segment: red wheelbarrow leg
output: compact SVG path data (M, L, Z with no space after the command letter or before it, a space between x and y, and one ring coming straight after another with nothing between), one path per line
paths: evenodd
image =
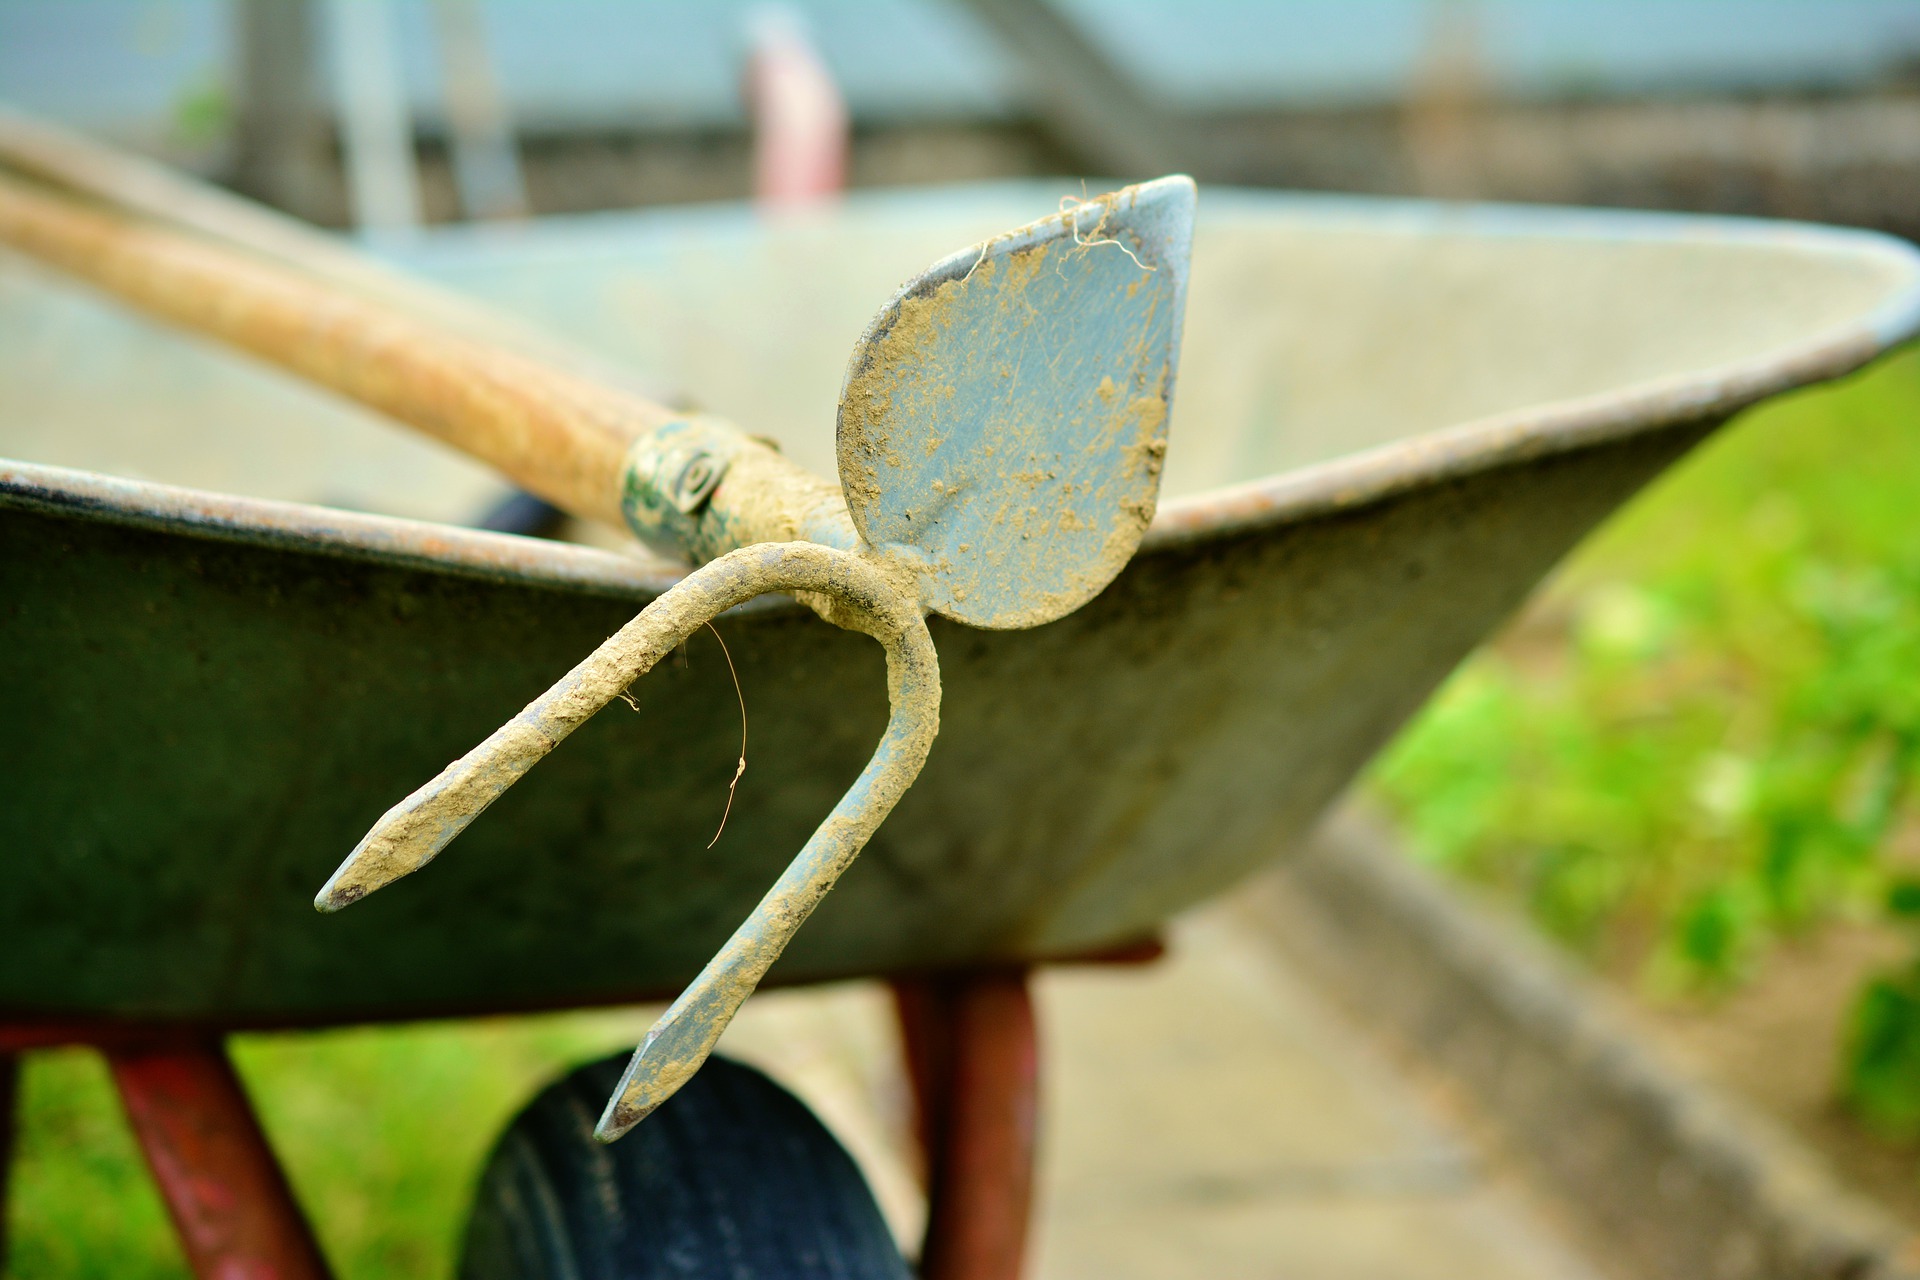
M268 1143L220 1040L207 1038L142 1046L111 1047L105 1052L133 1129L164 1198L194 1274L204 1280L326 1280L329 1273L314 1236Z
M927 1166L929 1213L920 1269L924 1280L1016 1280L1022 1272L1033 1183L1038 1067L1034 1016L1026 969L1007 969L895 981L894 988L918 1110L919 1130Z

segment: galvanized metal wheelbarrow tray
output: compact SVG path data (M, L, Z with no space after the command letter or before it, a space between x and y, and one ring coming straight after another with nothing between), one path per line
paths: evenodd
M0 1022L21 1026L232 1029L567 1007L672 995L698 973L862 767L888 716L876 650L787 600L761 600L720 622L751 711L753 761L717 848L707 849L739 743L739 707L717 649L660 669L580 730L461 837L456 856L332 919L311 912L312 891L397 794L485 736L678 576L670 566L604 550L101 475L126 450L164 478L236 475L260 494L330 499L405 471L421 506L470 503L474 473L415 451L356 466L315 442L366 428L359 414L119 316L15 258L0 258L0 447L31 459L0 464L0 762L9 789L0 813ZM1730 415L1773 394L1853 370L1920 329L1920 254L1874 234L1740 221L1209 192L1202 206L1164 500L1137 555L1102 594L1058 622L1004 633L931 620L945 691L939 736L921 776L774 969L781 982L1016 967L1121 948L1285 851L1439 682L1588 530ZM556 221L509 236L443 233L408 253L410 266L570 333L616 364L663 369L803 462L831 459L832 400L848 339L888 287L919 263L1053 206L1057 185L1010 186L851 198L835 215L779 223L724 209ZM175 454L125 429L161 402L217 447ZM244 437L286 433L249 463Z

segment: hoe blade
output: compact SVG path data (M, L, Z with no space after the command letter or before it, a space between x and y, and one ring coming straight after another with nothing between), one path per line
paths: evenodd
M869 543L914 562L922 574L922 599L938 613L983 628L1027 628L1066 615L1099 593L1131 558L1154 512L1164 452L1188 273L1195 192L1191 179L1175 175L1086 200L1065 199L1060 213L946 258L906 285L870 325L850 359L838 413L838 467L854 524Z

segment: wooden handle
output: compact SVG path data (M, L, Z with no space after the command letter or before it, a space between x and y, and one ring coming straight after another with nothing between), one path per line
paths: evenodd
M433 326L438 330L512 350L546 364L668 404L677 396L516 317L374 259L340 237L185 173L0 105L0 166L28 179L138 218L243 250Z
M624 528L619 498L626 453L636 438L676 416L670 409L561 371L481 340L460 336L253 253L87 203L14 177L0 175L0 241L103 289L156 318L224 341L469 453L524 488L572 514Z

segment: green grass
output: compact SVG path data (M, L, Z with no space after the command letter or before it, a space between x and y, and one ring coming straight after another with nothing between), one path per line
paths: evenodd
M233 1054L337 1272L356 1280L451 1276L470 1191L494 1137L539 1086L568 1067L632 1045L646 1021L628 1012L237 1038ZM23 1093L21 1144L12 1199L13 1243L9 1277L178 1278L187 1271L99 1058L89 1051L67 1050L28 1056Z
M1732 426L1667 476L1582 549L1512 627L1464 666L1378 763L1368 785L1402 821L1424 858L1518 899L1548 933L1661 991L1709 992L1742 981L1781 939L1841 916L1885 913L1915 894L1908 874L1920 859L1920 489L1920 354L1906 352L1847 382L1774 402ZM1920 1130L1920 969L1863 994L1841 1091L1871 1122Z

